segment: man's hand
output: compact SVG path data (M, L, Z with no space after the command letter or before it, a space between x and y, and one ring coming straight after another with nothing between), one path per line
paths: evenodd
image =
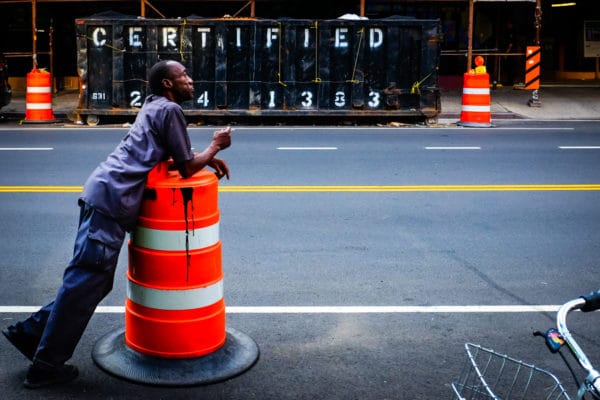
M208 164L209 167L213 168L218 179L221 179L224 175L229 181L229 170L227 165L225 161L214 157L213 158Z
M183 178L187 178L193 175L204 167L209 166L215 170L215 174L220 179L225 175L229 180L229 170L227 164L222 160L214 157L220 151L227 148L231 145L231 127L226 127L226 128L215 131L211 143L203 152L194 155L194 158L176 166Z
M231 130L230 126L225 128L221 129L214 132L212 144L216 145L219 150L223 150L229 147L231 143Z

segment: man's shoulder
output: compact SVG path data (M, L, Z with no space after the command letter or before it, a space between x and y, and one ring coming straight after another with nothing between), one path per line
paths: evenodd
M144 103L144 107L149 108L163 109L166 110L181 109L180 105L170 100L163 96L160 96L152 94L147 96Z

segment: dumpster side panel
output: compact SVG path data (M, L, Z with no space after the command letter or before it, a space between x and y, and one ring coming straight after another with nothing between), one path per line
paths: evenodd
M255 74L253 78L252 87L254 92L260 91L260 97L261 101L258 105L263 110L274 111L283 109L284 99L283 70L284 70L282 54L284 46L283 24L277 21L257 21L257 38L256 47L257 61L255 64Z
M400 70L394 60L402 56L399 53L399 44L398 35L400 28L394 24L375 23L367 28L365 33L364 90L365 101L363 104L363 109L382 111L392 108L386 101L384 91L390 87L396 87L398 78L396 72ZM398 109L397 104L393 108Z
M83 85L79 107L111 114L134 114L147 95L147 72L156 61L166 59L177 60L183 64L194 81L195 98L181 105L187 115L325 115L416 116L435 117L441 110L437 71L439 61L441 28L439 20L397 19L367 20L287 20L211 19L77 19L76 24L78 36L78 66Z
M420 90L421 95L420 110L426 117L431 118L436 117L441 111L441 104L438 69L440 62L441 23L438 19L434 21L428 21L423 24L423 41L421 46L422 56Z
M195 98L193 108L201 110L213 110L217 107L215 84L216 80L217 52L217 28L215 24L206 22L198 21L192 28L191 37L193 45L193 51L192 62ZM219 61L223 64L223 59Z
M112 26L107 24L89 24L86 30L87 60L88 82L88 98L89 108L106 109L112 107L113 79L113 54L112 47L113 43Z
M257 102L260 102L260 95L253 91L251 97L250 84L254 79L256 62L256 27L254 21L226 21L224 24L226 35L226 76L222 79L226 87L226 108L230 109L250 110L251 103L256 108Z
M285 21L283 28L285 37L284 38L282 57L283 69L283 76L285 103L284 108L288 110L315 111L318 106L319 81L318 77L319 73L317 61L317 34L318 22L309 20L299 20L295 21Z
M146 74L154 61L148 59L148 55L151 50L147 26L134 25L127 23L123 28L124 43L123 68L124 92L123 107L141 107L147 94L146 90L147 86L146 79Z
M350 21L332 20L319 23L319 43L318 47L320 91L319 96L319 109L338 112L349 109L351 96L351 81L354 71L353 55L357 55L355 51L359 45L360 29L356 29L357 21Z

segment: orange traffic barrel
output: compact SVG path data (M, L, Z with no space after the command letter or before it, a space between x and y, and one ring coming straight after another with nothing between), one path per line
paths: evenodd
M132 348L144 354L173 358L183 358L203 355L214 351L225 343L225 305L223 297L223 275L221 265L221 243L219 239L219 210L217 204L218 180L213 172L203 171L187 180L180 179L177 171L168 172L166 179L149 182L146 188L147 199L143 202L137 226L131 233L129 252L128 286L125 316L126 343Z
M469 127L491 127L491 103L489 79L489 74L484 72L480 73L473 71L464 74L464 81L462 97L461 111L460 120L457 125Z
M92 354L96 364L111 374L136 382L169 386L181 386L210 383L230 378L243 372L254 364L258 358L258 347L254 341L239 331L226 327L225 304L223 294L222 247L219 235L218 180L214 173L204 170L187 179L182 179L177 171L169 170L169 163L161 163L149 174L137 226L132 230L128 247L129 256L127 297L125 307L125 329L108 334L97 343Z
M44 123L56 121L52 109L52 77L50 73L44 70L34 69L26 76L26 112L24 122L31 123Z

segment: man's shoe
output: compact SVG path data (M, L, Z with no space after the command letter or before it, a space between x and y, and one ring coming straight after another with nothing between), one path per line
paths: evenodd
M79 373L77 367L67 364L57 367L51 367L44 364L34 363L29 369L24 384L25 388L35 389L51 385L70 382L76 378Z
M33 360L36 351L39 343L39 340L30 335L25 334L21 332L14 326L10 326L2 330L2 334L11 342L11 344L30 360Z

